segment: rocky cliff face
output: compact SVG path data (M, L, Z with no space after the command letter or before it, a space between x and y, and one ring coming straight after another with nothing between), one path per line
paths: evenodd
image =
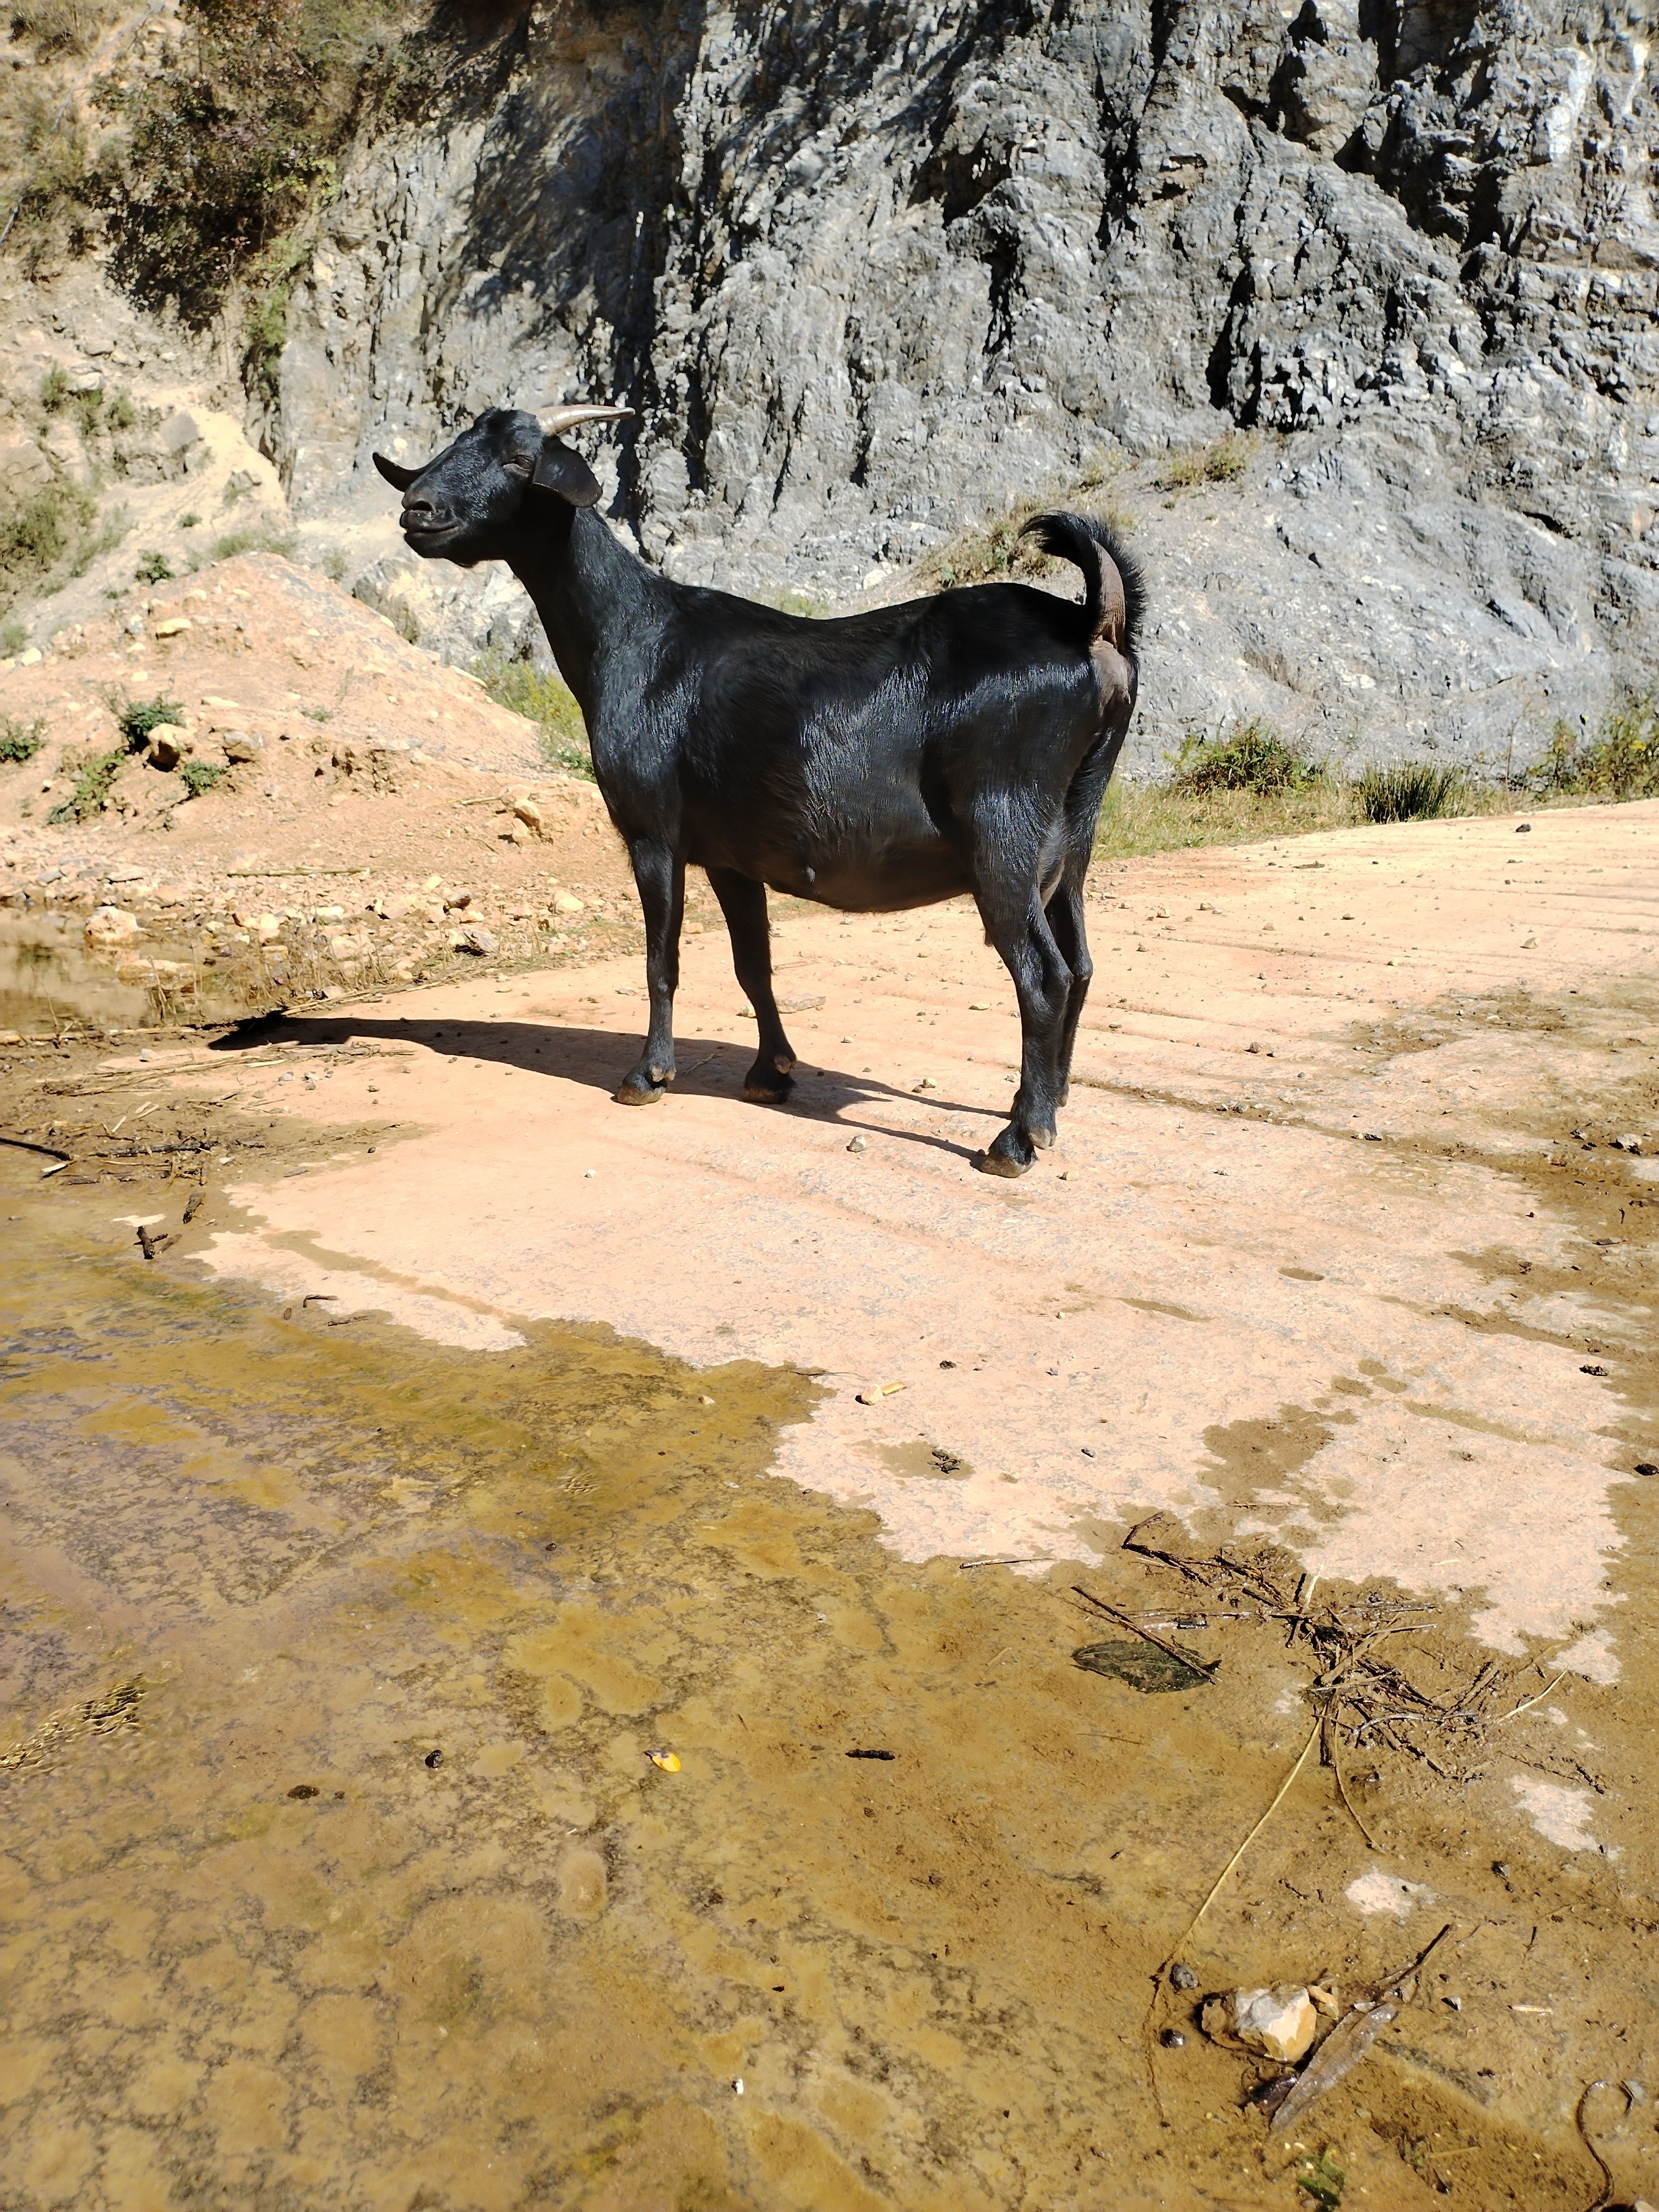
M655 7L591 3L537 7L456 51L436 106L355 151L323 247L295 297L266 435L301 515L349 514L384 502L366 458L376 441L414 455L477 406L588 395L629 399L640 422L609 450L617 505L648 554L681 577L855 596L1016 495L1066 486L1090 462L1119 467L1153 590L1141 756L1190 726L1251 711L1382 756L1425 745L1500 756L1659 665L1658 35L1645 6L1552 0L759 0ZM382 562L366 588L406 589L453 641L522 626L511 580L396 579ZM1258 437L1245 477L1166 503L1152 485L1162 458L1234 428Z

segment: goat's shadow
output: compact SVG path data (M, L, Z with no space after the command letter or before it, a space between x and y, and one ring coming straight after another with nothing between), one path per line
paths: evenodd
M551 1024L456 1018L386 1020L343 1012L324 1015L270 1015L245 1022L209 1046L216 1054L233 1054L283 1042L337 1046L364 1039L422 1046L442 1058L465 1058L571 1081L611 1095L638 1055L639 1033ZM1007 1120L1007 1112L931 1091L922 1094L804 1060L797 1066L795 1088L782 1106L751 1105L751 1112L775 1112L936 1149L971 1162L979 1156L976 1147L949 1138L856 1116L859 1105L878 1099L915 1103L922 1095L928 1107L984 1117L994 1131ZM683 1035L675 1039L678 1071L672 1095L740 1099L744 1077L755 1055L752 1042Z

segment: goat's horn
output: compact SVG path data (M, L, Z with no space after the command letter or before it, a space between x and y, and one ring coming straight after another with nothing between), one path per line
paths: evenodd
M574 427L590 421L603 420L607 421L631 416L635 410L624 406L565 403L540 412L538 417L546 434L556 436Z

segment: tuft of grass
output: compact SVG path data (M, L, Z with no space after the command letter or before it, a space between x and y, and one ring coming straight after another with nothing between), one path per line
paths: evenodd
M216 540L210 549L207 558L210 564L226 561L250 552L265 552L289 558L293 556L297 541L293 536L280 536L257 529L229 533Z
M0 763L18 763L29 762L40 750L46 740L46 723L40 717L27 724L10 716L0 717Z
M129 753L142 750L157 726L163 724L183 725L185 712L179 703L159 696L147 701L111 694L105 700L115 719Z
M492 700L537 724L543 754L550 763L590 781L595 781L584 722L579 703L556 672L539 668L526 660L513 660L495 653L476 659L471 668Z
M83 761L76 769L75 786L69 797L51 810L46 819L51 825L82 822L106 811L117 775L128 757L129 747L125 745Z
M1628 695L1604 715L1594 738L1583 738L1565 720L1556 721L1546 757L1531 770L1530 780L1547 793L1562 796L1603 797L1626 799L1659 796L1659 690L1642 695Z
M186 759L179 769L179 776L188 799L197 799L213 788L229 771L228 764Z
M68 402L70 396L70 383L67 372L60 366L53 365L43 376L38 391L42 408L49 414L54 414L61 410Z
M1158 479L1160 487L1167 490L1194 489L1206 484L1234 482L1244 473L1257 448L1255 438L1230 431L1211 444L1173 458Z
M1288 739L1263 719L1254 717L1237 724L1229 733L1188 732L1177 754L1172 783L1176 788L1195 796L1215 791L1251 792L1260 794L1307 789L1328 779L1328 765L1310 757L1298 741Z
M15 619L10 619L0 623L0 657L13 657L24 650L27 642L27 630L21 623Z
M1409 762L1386 767L1370 767L1363 772L1355 790L1361 817L1373 824L1438 817L1470 811L1471 794L1466 776L1456 768L1424 762Z
M156 584L173 579L175 573L165 555L158 550L151 549L143 553L135 566L135 581L146 584Z
M179 526L181 530L187 530L198 526L202 520L199 514L191 511L181 514L179 520Z

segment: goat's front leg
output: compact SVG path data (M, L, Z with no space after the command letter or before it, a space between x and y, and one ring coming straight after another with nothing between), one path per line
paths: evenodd
M684 913L684 864L667 847L642 840L630 841L629 852L642 908L647 938L647 975L649 1000L649 1027L642 1055L614 1095L617 1103L643 1105L656 1102L676 1075L672 1018L674 996L678 982L679 940Z
M1061 1084L1060 1058L1073 977L1033 889L1027 893L1024 910L1016 920L981 896L981 907L990 940L1005 961L1013 980L1021 1017L1023 1044L1021 1077L1009 1124L975 1163L985 1172L1011 1178L1024 1174L1034 1163L1036 1149L1053 1146Z
M782 1103L792 1090L795 1055L785 1035L773 991L765 885L729 868L709 868L708 879L720 904L732 943L735 975L758 1017L758 1054L744 1080L743 1096L754 1103Z

